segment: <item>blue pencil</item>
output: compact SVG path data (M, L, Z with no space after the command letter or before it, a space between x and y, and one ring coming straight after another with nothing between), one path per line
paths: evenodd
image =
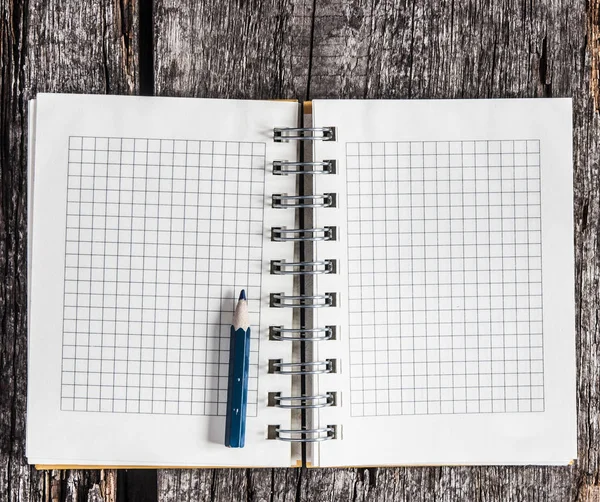
M225 438L226 447L239 448L244 447L245 442L246 416L248 388L250 333L248 309L245 290L242 290L234 313L230 334L230 349L228 383L228 391Z

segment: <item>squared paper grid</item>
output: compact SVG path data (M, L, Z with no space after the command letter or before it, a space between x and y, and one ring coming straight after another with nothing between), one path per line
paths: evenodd
M265 152L265 143L252 143L133 138L69 137L61 404L61 410L171 414L226 415L230 322L239 291L245 287L250 298L261 298ZM248 415L257 415L258 361L258 336L252 335ZM260 326L260 302L250 302L250 315Z
M544 411L540 191L540 140L352 143L346 144L349 266L349 318L351 393L352 416L453 413L528 412Z

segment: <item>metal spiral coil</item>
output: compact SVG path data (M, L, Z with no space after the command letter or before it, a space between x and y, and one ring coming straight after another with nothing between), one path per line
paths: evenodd
M333 425L328 425L325 427L310 429L283 429L278 425L268 425L268 439L277 439L282 441L308 443L320 442L335 439L337 435L337 426Z
M326 326L323 328L312 328L308 329L304 328L285 328L282 326L269 326L269 340L286 341L315 342L336 339L336 326Z
M337 293L326 293L322 295L286 295L283 293L272 293L270 296L270 303L271 307L284 308L301 308L305 309L333 307L337 305Z
M269 359L269 373L292 375L326 374L336 372L337 365L335 359L327 359L323 361L295 362L284 362L280 359Z
M286 142L290 140L296 140L313 141L317 140L328 141L336 141L336 128L332 126L328 126L326 127L296 128L282 127L284 128L275 127L273 131L273 138L275 142Z
M303 380L306 375L336 373L338 368L337 359L314 361L285 362L281 359L270 359L268 363L268 373L286 375ZM268 392L268 406L292 410L301 410L331 407L338 404L336 391L313 395L286 396L279 392ZM274 275L305 276L337 273L337 259L327 259L308 261L288 261L280 259L270 261L270 272ZM269 425L267 438L296 443L315 443L337 438L338 425L330 425L315 428L285 429L278 425ZM279 176L298 175L301 184L303 175L337 174L337 160L328 159L320 161L299 161L273 160L273 174ZM311 309L334 307L339 303L337 293L327 293L319 295L287 295L283 293L271 293L270 306L276 308ZM271 207L277 209L302 209L336 207L338 194L331 193L304 195L292 195L277 193L272 195ZM326 326L322 328L287 328L283 326L269 326L269 340L299 342L314 342L336 339L336 326ZM337 226L326 226L321 228L298 228L271 227L271 240L278 242L337 241ZM336 127L311 127L307 128L273 128L273 138L275 142L304 141L337 141Z
M337 161L329 159L331 160L327 160L312 162L301 162L281 160L277 160L273 161L273 175L282 175L295 174L299 175L312 174L336 174L337 170Z
M336 260L328 259L309 262L287 262L284 260L271 260L271 274L276 275L308 275L331 274L335 274L337 270L337 264Z
M268 395L268 406L270 406L287 409L310 409L330 407L336 405L336 392L329 392L320 395L304 396L281 396L281 392L270 392Z
M287 241L295 242L302 241L333 241L337 240L337 227L329 226L319 228L297 229L288 229L284 227L271 227L271 239L274 241L278 241L282 242Z
M317 208L336 207L336 194L332 193L327 193L320 195L309 195L305 196L301 195L273 194L272 197L272 207L275 208L286 209L290 208L294 209L305 208Z

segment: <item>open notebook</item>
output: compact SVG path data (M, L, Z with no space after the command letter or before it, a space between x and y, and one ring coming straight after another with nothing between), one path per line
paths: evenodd
M571 100L393 101L313 101L312 115L302 114L299 103L41 94L30 104L29 219L29 356L27 454L30 463L59 465L180 466L236 466L566 463L576 457L571 118ZM224 448L229 326L236 297L242 287L247 290L253 329L246 448ZM317 130L289 130L311 122Z

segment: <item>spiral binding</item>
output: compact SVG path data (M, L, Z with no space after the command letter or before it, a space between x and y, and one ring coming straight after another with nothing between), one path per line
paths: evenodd
M270 306L278 308L298 308L302 309L325 308L337 306L337 297L336 293L326 293L322 295L286 295L283 293L271 293L270 298L271 299Z
M336 404L336 392L329 392L320 395L306 396L281 396L281 393L277 392L272 392L268 394L268 405L280 408L291 409L308 409L323 408L333 406Z
M337 227L329 226L320 228L298 229L288 229L284 227L271 227L271 239L274 241L290 241L294 242L319 241L333 241L337 240Z
M282 326L270 326L269 331L269 340L287 341L315 342L336 339L336 326L326 326L323 328L312 328L308 329L304 328L285 328Z
M268 428L268 439L277 439L282 441L307 443L320 442L335 439L337 435L337 426L333 425L329 425L325 427L310 429L281 429L279 425L270 425Z
M312 141L316 140L331 141L336 141L336 127L329 126L329 127L297 128L274 128L274 142L286 142L290 140L305 140Z
M325 374L336 372L337 363L335 359L327 359L324 361L298 362L284 362L279 359L271 359L269 362L269 373L275 373L291 375Z
M324 260L309 262L287 262L284 260L271 260L271 274L276 275L307 275L330 274L336 273L337 265L336 260L328 259Z
M275 208L287 209L312 208L321 207L323 208L336 206L336 194L330 193L326 193L321 195L312 195L306 196L298 195L276 194L272 194L272 207Z
M278 161L273 161L273 174L278 175L282 175L295 174L299 175L312 174L335 174L337 171L337 164L335 160L322 160L324 161L312 162Z
M337 395L334 391L316 395L283 396L278 392L271 392L268 396L268 406L294 410L301 410L337 406ZM307 276L337 273L337 262L334 258L313 261L288 262L284 260L271 260L270 273L276 275ZM309 342L314 343L336 339L336 326L330 326L311 328L289 328L282 326L269 326L269 339L274 341ZM315 428L283 429L278 425L268 425L268 438L300 443L313 443L336 439L337 429L334 425ZM316 295L288 295L281 293L270 293L270 306L276 308L311 309L336 307L337 303L337 293L332 292ZM337 360L286 362L280 359L271 359L269 363L269 373L293 376L299 376L335 373L337 369ZM325 226L321 228L297 228L275 227L271 228L271 240L277 242L302 242L333 241L337 240L337 228L333 226ZM337 162L333 158L319 161L303 162L284 160L273 161L273 176L337 174ZM272 194L272 208L283 209L326 208L336 206L337 198L335 192L313 195ZM287 142L291 140L306 141L336 141L337 132L335 127L314 127L310 128L274 128L273 135L275 142Z

